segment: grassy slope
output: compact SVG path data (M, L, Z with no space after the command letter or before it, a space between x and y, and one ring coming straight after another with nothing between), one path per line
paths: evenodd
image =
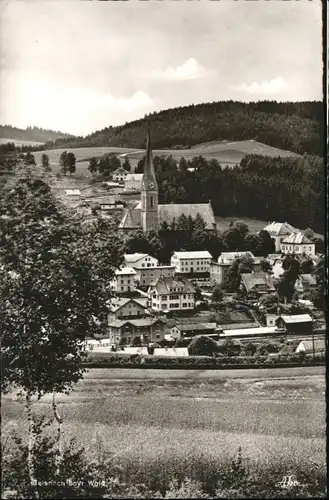
M304 465L311 460L325 467L325 390L324 369L320 367L307 369L261 370L220 372L141 370L90 370L71 395L59 397L60 411L63 416L66 439L73 436L85 445L90 455L113 451L117 459L127 470L131 467L149 469L152 463L161 462L161 467L172 467L175 461L187 463L195 457L203 456L202 460L215 460L220 464L235 453L238 447L242 447L243 456L250 458L255 467L287 464ZM3 435L6 435L7 424L15 422L21 428L25 419L22 402L12 401L10 395L2 400ZM36 405L41 410L51 412L50 399L46 398Z
M271 147L254 141L248 141L226 142L213 142L196 146L191 149L177 150L160 150L154 149L153 155L171 155L178 160L182 157L189 159L201 155L208 159L216 159L224 165L233 166L239 163L246 154L261 154L271 156L290 156L295 154L290 152ZM138 162L145 154L144 150L138 150L130 148L106 147L89 147L87 148L75 148L66 150L75 154L77 162L77 170L80 175L90 175L87 169L88 163L87 159L94 156L100 158L103 154L114 153L117 155L127 154L132 166L136 166ZM55 173L59 169L58 165L60 156L65 149L56 149L33 153L38 164L43 153L49 154L50 163Z

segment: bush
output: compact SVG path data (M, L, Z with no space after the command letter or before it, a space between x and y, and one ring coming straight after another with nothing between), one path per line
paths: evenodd
M201 335L193 339L189 345L188 349L190 355L205 355L212 356L218 352L218 346L217 342L207 336Z

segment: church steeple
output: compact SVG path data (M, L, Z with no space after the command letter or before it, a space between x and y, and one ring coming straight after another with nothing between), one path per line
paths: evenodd
M151 146L150 134L149 131L147 135L146 150L145 156L144 173L142 183L142 190L147 190L149 189L154 190L154 189L158 190L158 186L157 184L153 161L153 156Z
M151 229L158 230L158 187L154 168L152 151L151 146L150 133L148 132L147 138L145 158L144 171L141 189L141 222L143 231L148 231Z

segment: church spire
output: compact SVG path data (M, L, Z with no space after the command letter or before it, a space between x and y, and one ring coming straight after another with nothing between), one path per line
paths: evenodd
M145 159L144 172L143 181L144 189L148 189L150 185L152 190L157 189L158 189L156 178L153 161L153 156L151 146L150 132L149 131L147 135L146 148Z
M158 230L158 187L154 168L152 151L151 146L150 133L148 132L147 136L144 171L141 188L141 224L144 232L148 231L151 229Z

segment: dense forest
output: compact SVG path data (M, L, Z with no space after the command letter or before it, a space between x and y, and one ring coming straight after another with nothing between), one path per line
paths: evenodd
M57 140L62 138L67 139L74 138L74 136L69 134L64 133L57 131L49 130L36 127L27 127L26 129L22 129L8 125L0 125L0 138L3 138L15 140L40 142L44 143L48 141L52 141Z
M159 189L159 203L207 203L210 199L216 215L242 217L246 216L266 220L287 221L298 228L303 229L310 227L324 235L324 163L323 158L306 154L302 157L266 157L255 155L248 155L243 158L240 164L234 168L222 168L215 159L208 161L200 156L188 161L182 158L178 164L172 157L154 157L154 163ZM143 172L144 158L138 163L137 172Z
M279 103L275 101L266 101L247 103L231 101L225 101L180 107L152 113L139 120L133 121L122 126L110 127L95 132L85 137L69 138L55 140L46 144L47 149L63 147L85 147L108 146L145 148L146 130L152 131L152 144L154 148L188 148L201 143L218 140L244 140L253 139L271 146L300 153L323 155L324 119L323 102L291 102Z

